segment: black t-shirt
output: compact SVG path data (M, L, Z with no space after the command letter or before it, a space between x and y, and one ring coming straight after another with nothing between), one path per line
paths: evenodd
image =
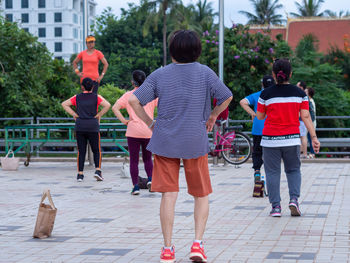
M98 111L98 106L101 102L101 100L96 93L81 93L71 98L71 103L77 107L77 113L79 117L76 119L75 126L75 131L92 132L99 132L99 122L95 117Z

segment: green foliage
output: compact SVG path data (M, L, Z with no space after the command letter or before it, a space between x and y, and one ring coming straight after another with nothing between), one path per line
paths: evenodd
M231 118L236 119L246 119L247 115L239 105L239 101L244 97L261 89L261 79L266 74L271 74L271 65L275 52L276 43L266 34L259 33L250 35L248 26L238 25L233 25L233 27L225 30L224 63L224 83L230 88L233 93L233 100L230 105L230 110ZM208 32L204 32L202 40L203 50L200 61L215 70L218 68L218 38L217 34L212 35Z
M302 39L299 42L296 48L296 50L295 52L297 57L301 59L303 59L308 53L313 52L317 52L318 48L318 39L312 34L306 34L308 35L304 35Z
M99 87L99 95L100 95L104 98L113 106L116 101L123 95L125 94L126 90L118 88L112 84L106 84ZM111 110L107 112L107 114L103 117L115 117L115 116ZM126 111L124 110L120 111L125 115Z
M310 17L323 16L324 14L323 12L319 13L319 11L321 8L322 3L324 3L324 0L302 0L302 3L295 2L296 8L297 6L298 13L291 13L292 16L297 17Z
M0 95L1 99L0 108L0 115L4 117L53 116L60 116L63 111L60 105L62 98L73 93L75 85L70 79L71 68L60 61L52 60L51 55L45 46L38 42L36 38L18 27L16 23L9 22L0 17L0 60L2 67L0 74Z

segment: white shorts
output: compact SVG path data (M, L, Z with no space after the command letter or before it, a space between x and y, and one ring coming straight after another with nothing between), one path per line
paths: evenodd
M300 132L300 136L307 136L307 130L305 125L303 121L300 120L300 124L299 128Z

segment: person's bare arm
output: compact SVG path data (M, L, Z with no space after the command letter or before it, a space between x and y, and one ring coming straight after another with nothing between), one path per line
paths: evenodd
M213 131L212 130L214 125L217 118L219 114L227 108L231 101L233 97L232 96L227 99L221 104L216 106L215 107L211 113L208 120L207 120L206 124L207 132Z
M245 98L241 100L240 103L241 107L250 115L251 115L252 121L253 121L256 115L256 114L249 105L249 103Z
M79 60L78 55L73 61L72 63L73 67L74 70L76 74L80 77L84 76L83 75L83 73L79 71L77 64L79 63L80 59Z
M105 58L104 56L101 60L101 62L102 62L104 66L101 74L98 78L97 81L100 82L103 78L107 70L109 65L106 59Z
M318 153L320 149L320 142L318 141L315 129L313 125L309 111L309 110L302 109L300 112L300 116L305 125L307 129L310 134L312 142L312 145L314 149L315 153Z
M154 124L153 120L148 116L140 102L137 97L133 94L132 94L129 99L128 101L131 106L138 117L152 130L153 130Z
M62 106L65 111L72 116L73 116L74 120L75 119L79 117L77 113L70 107L74 105L72 104L70 99L68 99L60 104L62 105Z
M102 100L100 104L102 107L102 109L95 115L95 119L96 118L100 120L101 117L107 112L108 112L109 109L111 105L110 104L107 100L102 97L103 96L98 95Z
M115 115L123 124L127 125L129 121L130 120L126 120L120 111L121 107L122 108L120 104L117 103L119 102L115 102L115 103L112 108L112 110Z
M266 115L265 111L264 113L257 111L256 113L256 117L260 120L264 120L266 116Z

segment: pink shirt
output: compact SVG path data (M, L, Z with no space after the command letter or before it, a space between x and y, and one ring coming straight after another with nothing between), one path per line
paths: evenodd
M152 134L152 132L148 127L136 114L128 102L128 100L131 95L137 89L135 88L134 90L127 92L120 98L117 101L121 108L126 108L127 111L129 115L129 122L127 126L126 136L128 137L141 138L151 138ZM158 99L155 99L147 104L143 107L148 116L152 119L153 119L154 114L154 110L158 103Z

